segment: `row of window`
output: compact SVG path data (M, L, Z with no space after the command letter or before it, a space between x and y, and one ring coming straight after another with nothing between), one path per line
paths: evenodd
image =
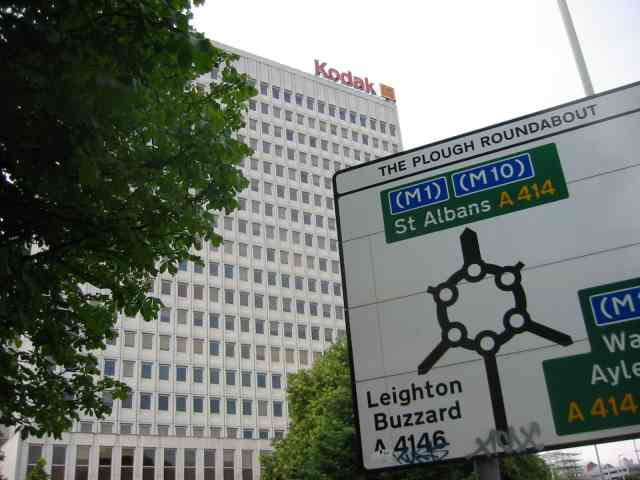
M254 386L254 371L237 371L233 369L207 368L199 366L188 367L176 364L174 382L186 382L190 381L195 384L201 384L205 382L205 375L208 369L208 380L210 385L220 385L222 377L226 386L240 386L250 388ZM142 361L140 365L140 379L154 379L153 371L154 363ZM136 361L130 360L122 360L122 377L134 377ZM158 380L170 381L171 364L158 364ZM115 376L117 360L109 359L104 359L104 376ZM255 372L255 387L267 389L267 380L270 374L263 372ZM273 390L279 390L283 388L283 374L272 372L270 385ZM129 406L123 408L132 408L129 401ZM187 378L190 370L191 377ZM320 357L320 351L316 355Z
M398 144L391 143L387 140L352 129L344 127L338 127L335 123L328 124L324 121L319 121L319 129L321 133L329 134L336 137L340 136L344 140L350 141L357 144L361 143L364 146L370 146L378 150L382 144L382 150L388 152L390 144L395 153L398 151ZM278 138L285 138L289 142L295 142L299 145L308 145L313 148L318 148L318 141L320 141L321 149L327 151L327 149L322 147L322 141L329 142L328 138L318 137L314 135L310 135L306 129L305 132L297 131L262 120L260 122L260 133ZM248 121L249 130L258 132L258 119L249 116ZM301 114L297 114L297 123L301 126L305 127L304 116ZM316 121L315 118L307 117L307 123L310 128L315 128ZM269 114L270 105L262 102L262 114ZM289 111L285 111L285 120L293 122L293 112ZM280 118L280 109L277 107L273 107L273 117ZM334 141L333 145L338 145Z
M252 281L257 284L265 284L269 286L303 291L307 289L310 293L320 293L327 295L342 296L342 287L340 282L332 282L328 280L313 278L306 278L301 275L292 275L288 273L259 269L252 269L244 266L223 263L223 275L225 280L233 280L237 279L244 282ZM166 279L162 279L160 283L160 294L169 296L173 295L174 287L177 283L177 297L188 298L190 286L193 292L194 299L204 300L204 285ZM210 277L220 277L220 263L213 261L208 263L208 273ZM257 245L251 245L252 258L257 261L262 259L263 248ZM318 266L320 271L327 272L329 259L318 258ZM240 257L248 257L248 245L240 242L238 248ZM266 248L267 262L274 262L276 257L276 249ZM332 273L339 274L339 262L331 260ZM194 263L193 273L203 274L204 266ZM284 260L288 265L287 251L280 250L280 260ZM307 263L315 266L315 260ZM316 259L312 256L307 257L311 259ZM250 271L253 272L250 279Z
M109 480L114 472L120 480L132 480L137 477L146 480L153 480L163 475L164 480L175 480L178 476L184 480L195 480L201 478L212 480L216 479L216 467L221 467L216 460L216 449L205 449L200 453L197 449L189 448L182 449L145 447L141 448L131 447L120 447L119 477L117 473L114 460L114 446L99 446L96 459L91 453L91 446L78 444L75 448L75 470L73 474L74 480L88 480L91 470L98 480ZM52 480L64 480L66 476L67 457L73 450L65 445L52 445L51 476ZM239 462L242 480L252 480L254 463L258 461L254 459L255 451L242 449L240 455ZM234 480L236 468L236 452L231 449L223 449L222 454L223 480ZM27 456L27 474L34 468L39 458L43 457L43 445L30 444ZM136 462L136 452L143 457ZM182 475L177 471L179 467L182 471ZM269 451L262 451L261 454L265 454Z
M340 155L345 158L352 158L357 161L369 162L372 158L372 153L367 151L361 152L360 150L344 145L340 149L340 145L335 142L331 143L331 150L329 150L329 141L325 139L320 139L319 146L317 137L309 136L309 146L312 148L319 148L325 152L330 152L336 155ZM280 144L271 142L263 139L260 144L262 153L272 155L278 158L284 158L285 148ZM301 164L306 164L307 152L297 150L287 147L286 150L286 158L289 162L298 160ZM248 145L254 153L259 151L259 140L250 136ZM387 142L382 142L383 151L389 152L389 146ZM331 189L330 182L330 178L328 183L325 179L324 185L326 189ZM239 134L238 139L245 144L245 137ZM373 155L373 158L379 158L379 155ZM394 150L397 151L397 147L394 143ZM314 182L314 186L321 186L319 185ZM316 176L316 173L309 176ZM302 182L307 184L310 182Z
M368 128L386 134L388 125L389 135L396 136L396 126L392 123L388 123L382 120L379 121L375 118L334 104L328 103L323 100L308 96L276 85L271 85L264 81L260 81L259 87L259 91L262 96L269 97L275 100L281 100L285 103L295 105L305 108L311 111L316 111L321 114L326 114L332 117ZM215 67L211 72L211 80L218 80L220 71ZM257 80L249 76L250 82L253 86L257 86ZM256 100L251 100L254 104Z
M352 110L332 104L327 104L325 101L308 96L305 97L302 93L294 93L290 90L286 89L282 89L282 99L285 103L294 104L300 107L306 107L307 110L316 111L321 114L327 114L331 117L339 119L346 122L363 127L385 134L387 133L387 126L389 135L396 136L396 125L383 121ZM264 96L269 96L276 100L280 100L281 87L276 85L270 85L266 82L260 80L260 94ZM213 80L217 78L212 75Z
M177 308L176 313L176 324L181 325L189 325L188 317L191 312L193 327L204 328L204 312L200 311L189 312L185 309ZM294 323L290 322L280 322L276 320L269 320L268 327L270 336L277 336L281 335L286 338L293 338ZM209 312L208 317L208 329L221 329L220 313ZM233 315L224 315L224 329L228 332L236 331L237 318ZM253 332L257 335L265 335L267 323L264 319L255 318L254 323L254 328ZM135 347L136 341L136 332L127 330L124 334L124 347ZM153 349L153 333L142 332L142 349ZM240 317L239 321L240 325L239 329L240 333L251 333L251 323L249 317ZM162 307L160 313L160 321L164 323L171 323L171 307ZM297 338L307 340L307 324L299 323L297 327ZM321 326L312 325L310 331L312 340L320 341ZM331 343L334 337L332 328L324 327L324 340ZM345 329L337 329L336 337L337 341L345 335ZM114 337L109 344L113 345L117 344Z
M251 416L255 414L261 417L269 417L269 404L271 404L271 413L273 417L283 417L283 408L284 402L280 400L255 400L256 407L254 412L254 400L248 399L209 397L194 395L166 394L160 393L156 394L141 392L137 395L138 401L135 407L139 410L154 410L153 402L154 396L156 401L155 410L160 411L172 411L172 402L175 412L181 413L221 415L219 414ZM134 409L134 393L126 399L120 401L122 409ZM105 393L103 399L104 404L113 409L114 402L109 393ZM281 388L279 382L277 388ZM205 404L208 409L205 411ZM221 410L224 405L224 412Z
M331 232L336 230L334 217L311 212L281 205L275 205L270 202L264 202L264 207L259 200L251 200L251 213L259 215L263 213L265 217L277 217L282 220L286 220L290 217L290 221L297 223L301 222L307 226L314 226L317 228L328 228ZM299 189L291 187L287 189L284 185L276 184L276 194L278 198L292 202L298 202ZM255 178L249 178L249 185L250 191L258 193L261 191L260 184L262 183L262 190L265 196L273 196L273 184L266 181L261 181ZM239 211L248 211L247 206L247 201L241 198L239 200L240 205ZM333 200L327 196L327 205L333 210ZM247 233L246 227L243 232L239 228L239 232ZM287 208L294 213L287 214ZM244 220L246 226L248 221ZM300 212L302 216L300 221ZM243 221L243 218L237 221Z
M264 174L281 178L286 178L290 181L297 182L302 182L303 177L307 179L305 183L309 183L309 175L311 175L311 181L313 181L313 173L305 168L306 177L299 172L297 168L286 166L277 162L262 160L262 169L259 168L260 164L260 160L254 157L250 157L248 169L256 172L260 171ZM322 169L334 172L342 168L342 164L336 161L332 161L326 158L322 158ZM320 168L320 158L316 155L310 155L312 167ZM321 196L315 196L315 206L320 207L322 206ZM303 193L303 203L309 203L309 197ZM320 174L318 175L318 187L319 183ZM245 161L245 169L247 168ZM333 170L331 167L333 164Z
M118 433L125 435L135 434L144 435L153 435L166 436L173 435L181 437L191 436L194 437L205 437L207 434L210 438L217 439L238 439L240 434L242 439L254 439L254 429L249 427L245 427L241 429L237 427L229 427L213 426L207 427L200 425L192 425L190 428L186 425L176 425L172 430L169 425L159 424L155 430L151 424L143 423L137 424L137 433L136 430L136 425L128 422L120 422L117 426L112 422L99 422L99 433ZM267 428L259 428L257 433L260 440L268 440L272 438L279 439L284 436L284 430L274 429L273 433ZM82 421L78 423L77 432L82 433L94 433L95 423L91 421ZM119 428L118 432L114 428Z
M276 346L255 345L242 343L240 347L240 358L244 360L252 360L252 346L255 351L255 361L267 361L267 348L269 352L269 359L272 364L281 362L281 352L284 352L284 361L288 364L295 364L295 349ZM222 342L217 340L208 340L208 355L215 357L222 356L222 347L224 344L225 358L236 359L236 343L229 341ZM123 377L134 378L135 360L123 360ZM194 355L204 355L205 340L194 338L192 342L192 351ZM175 348L177 353L187 353L187 346L188 342L186 337L175 337ZM106 359L103 372L107 376L115 376L116 359ZM159 351L170 351L171 335L159 335ZM309 350L302 349L297 351L299 364L305 366L309 364ZM150 363L142 362L142 378L152 378L151 371L152 367ZM163 374L163 365L160 365L159 380L169 380L168 373ZM319 351L312 351L314 361L323 354ZM324 341L331 342L327 334Z
M302 299L297 299L290 297L279 297L271 295L266 296L268 303L268 308L265 304L265 294L253 292L253 302L250 301L251 293L243 290L238 291L236 296L236 290L224 288L224 304L229 305L236 305L236 301L241 307L250 307L252 303L255 309L263 309L267 308L274 312L281 311L285 313L294 313L294 306L296 314L303 315L307 314L313 317L320 317L320 306L322 309L321 313L323 318L331 318L332 309L335 314L335 319L344 320L344 308L339 305L321 304L311 301L307 302ZM221 303L220 295L221 289L217 287L209 287L209 303ZM201 285L193 285L193 300L204 300L204 287ZM170 322L170 316L166 315L169 311L165 308L161 310L160 320L164 322ZM185 291L181 291L181 282L178 283L178 297L183 298L188 298L188 295L181 295ZM254 274L253 278L255 283L262 283L262 280L256 280L256 271L254 268ZM189 285L185 283L182 285Z
M301 171L300 178L300 182L311 185L328 190L332 190L332 181L331 177L328 177L306 171ZM301 164L307 164L307 154L304 152L298 152L298 159ZM295 152L293 149L291 154L287 153L288 160L295 160ZM241 167L246 167L246 158L240 161ZM240 135L239 139L244 142L244 140ZM312 159L318 156L311 155ZM302 172L306 173L303 176ZM257 148L257 142L255 147Z
M274 205L266 201L265 206L265 216L275 217L277 212L277 217L282 220L288 220L294 223L298 223L302 222L305 225L310 227L325 228L325 217L321 215L299 210L298 208L294 208ZM248 235L248 229L249 223L246 219L237 218L237 233ZM269 226L256 222L251 222L251 234L258 237L262 235L262 228ZM334 217L326 217L326 227L331 231L336 231L336 223ZM250 187L251 191L260 192L260 182L256 179L250 179ZM262 182L264 190L269 188L269 182ZM275 226L271 226L274 237L275 239ZM233 217L224 217L232 220L229 221L233 222ZM233 230L232 222L230 228L225 230ZM300 215L302 212L302 219Z

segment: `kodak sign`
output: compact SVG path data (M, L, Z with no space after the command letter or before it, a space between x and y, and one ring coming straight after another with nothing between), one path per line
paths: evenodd
M315 75L320 76L333 81L342 83L344 85L358 89L373 95L377 95L374 89L374 84L370 82L367 77L361 78L353 75L351 71L341 72L334 68L327 68L327 62L320 62L319 60L315 60Z

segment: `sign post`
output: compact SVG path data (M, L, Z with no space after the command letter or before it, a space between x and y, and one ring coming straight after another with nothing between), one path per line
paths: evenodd
M640 84L635 84L337 172L334 182L355 401L364 468L375 471L471 459L489 476L499 456L631 437L640 431L640 224L637 213L637 192L640 186Z

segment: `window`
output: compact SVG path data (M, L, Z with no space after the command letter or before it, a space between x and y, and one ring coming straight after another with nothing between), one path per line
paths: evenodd
M83 433L92 433L93 431L93 422L81 422L80 425L80 432Z
M225 449L223 451L223 480L234 480L235 476L234 462L235 450ZM286 96L286 89L285 94Z
M164 448L164 473L164 480L176 480L176 448Z
M170 369L169 365L165 364L160 364L158 369L159 373L159 380L169 380L169 373Z
M193 413L203 413L203 406L204 402L203 397L195 396L193 398Z
M106 376L115 376L115 360L111 359L105 359L104 362L103 375Z
M179 353L186 353L187 351L186 344L186 340L188 340L184 337L176 337L176 351Z
M209 373L209 383L212 384L216 385L220 383L220 369L216 368L210 368Z
M147 448L143 448L143 459L142 476L142 480L153 480L155 477L155 470L154 472L155 464L155 448L145 447Z
M193 367L193 372L192 370L193 376L193 383L203 383L203 377L204 371L203 367Z
M287 103L291 103L292 92L289 90L285 89L283 92L283 97L285 102Z
M298 338L301 339L306 339L306 325L300 324L297 325L298 334Z
M54 445L52 455L52 463L51 476L52 480L63 480L65 476L66 450L66 446L62 445Z
M152 368L153 364L148 362L142 362L141 365L141 378L146 379L151 379L152 377Z
M193 339L193 353L194 355L198 355L203 354L203 339Z
M226 402L226 413L229 415L234 415L237 413L236 410L236 399L227 399Z
M131 361L125 360L124 359L122 367L123 366L122 376L125 377L130 378L134 376L135 362L136 361Z
M193 298L196 300L203 300L203 296L204 286L195 284L193 287Z
M264 345L257 345L255 346L256 354L256 360L259 360L264 361L266 358L265 354L266 348Z
M258 416L267 416L268 414L268 401L266 400L258 400Z
M219 414L220 412L220 399L215 397L211 397L209 402L210 406L209 410L210 414Z
M178 297L186 298L187 296L188 285L187 283L179 282L178 285Z
M272 374L272 389L281 389L281 375L277 374Z
M242 415L252 415L252 401L248 399L243 399L242 402Z
M272 363L279 362L280 360L280 347L271 346L271 361Z
M233 342L225 342L225 356L228 358L234 358L235 356L235 343Z
M294 357L294 350L289 348L288 347L285 351L285 359L286 363L291 364L292 364L295 362Z
M185 366L176 366L176 381L181 382L186 382L187 371L187 367Z
M184 459L183 480L196 480L196 449L188 448L184 450Z
M38 461L42 456L42 445L29 445L28 451L27 472L30 472L34 468ZM77 447L80 448L82 447Z
M226 289L224 290L225 300L225 304L234 304L234 290L230 289Z
M142 410L150 410L151 408L151 394L147 393L140 393L139 397L140 399L140 407L138 407Z
M112 454L112 447L108 446L99 446L99 453L98 480L109 480L111 476ZM79 446L78 449L76 461L76 479L83 478L87 478L83 475L78 476L78 467L82 468L85 464L88 474L88 451L87 453L86 464L84 457L81 464L79 452L80 448L85 448L89 449L90 447Z
M244 333L249 333L250 331L250 326L249 328L250 323L250 319L246 317L241 317L240 320L240 331Z
M299 353L299 361L301 365L307 365L308 363L308 351L306 350L301 350L297 353Z
M186 398L188 397L181 395L176 395L175 400L176 408L176 412L186 412Z
M215 463L216 451L213 449L204 449L204 480L215 480Z
M276 417L282 417L283 415L283 402L281 401L273 401L273 416Z
M236 374L235 370L226 370L225 373L225 381L226 385L231 386L235 386L236 384Z
M161 411L168 411L169 409L169 395L163 394L159 394L158 397L158 410Z
M275 321L270 321L269 327L270 335L273 336L277 336L279 332L279 322Z
M266 388L266 374L261 372L257 372L256 375L256 386L259 388Z
M133 480L134 464L134 459L135 447L122 447L121 452L121 469L120 480Z
M251 372L249 371L242 371L241 374L241 383L242 387L251 387Z
M217 262L209 262L209 275L212 276L218 276L219 263Z
M225 315L225 330L230 331L234 331L235 329L235 317L232 315Z
M212 356L219 356L220 352L220 342L216 340L210 340L209 343L209 355Z
M171 337L167 335L160 335L159 338L159 350L164 351L169 351L170 349L170 341Z

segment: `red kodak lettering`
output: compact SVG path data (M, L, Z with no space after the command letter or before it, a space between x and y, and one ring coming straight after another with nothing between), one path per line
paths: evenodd
M325 70L325 68L327 64L326 62L320 63L316 58L315 63L315 75L322 75L326 78L330 78Z
M368 78L366 76L364 80L365 82L365 88L366 92L376 95L376 93L373 87L375 85L372 83L370 83Z
M342 84L350 86L353 86L353 81L352 72L349 71L341 73L340 77Z

